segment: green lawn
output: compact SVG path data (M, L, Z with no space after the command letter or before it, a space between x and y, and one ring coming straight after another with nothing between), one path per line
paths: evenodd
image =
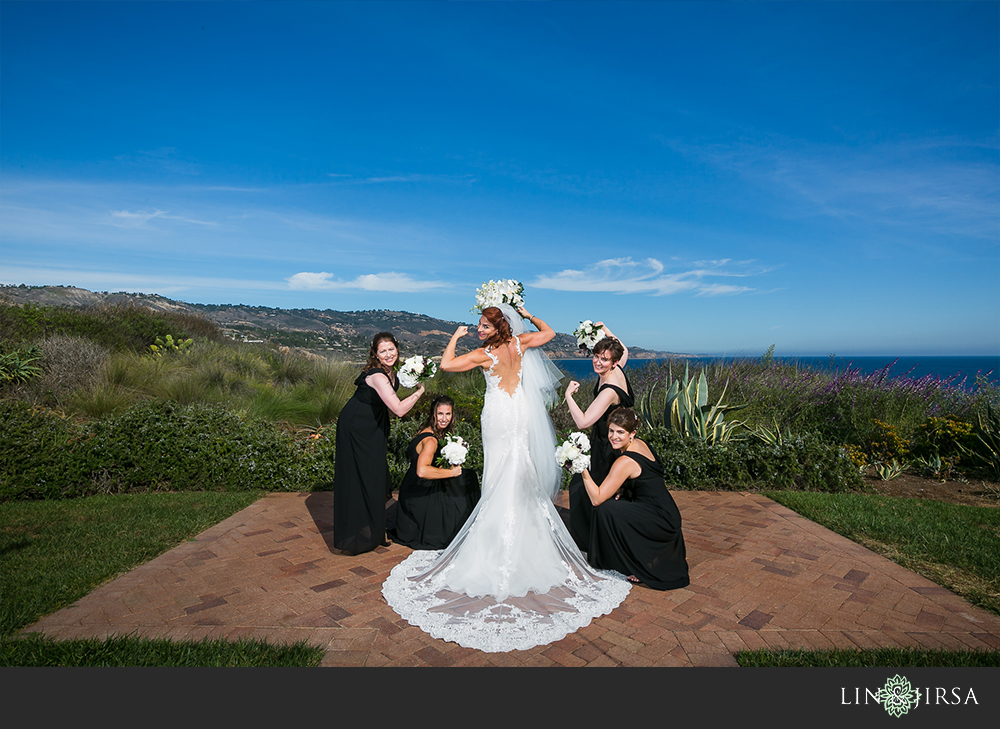
M1000 508L965 506L934 501L856 493L831 494L825 493L782 491L765 493L769 498L953 591L973 604L1000 616Z
M187 492L98 496L62 501L13 502L0 505L0 595L0 666L317 666L323 652L304 645L272 646L256 641L173 642L132 637L58 642L38 637L14 638L18 631L89 593L99 585L147 561L207 529L260 498L261 492ZM1000 614L1000 510L861 494L836 494L784 491L765 495L813 520L908 567L994 613ZM1000 652L914 651L901 648L863 651L748 651L735 656L744 666L1000 666Z
M81 598L101 584L144 563L232 515L257 500L262 492L186 492L101 496L61 501L31 501L0 504L0 595L0 666L97 666L187 665L208 666L265 665L269 666L316 665L323 652L303 646L269 646L252 640L229 644L220 641L175 643L144 640L132 637L100 641L70 641L63 643L39 638L15 639L17 631Z

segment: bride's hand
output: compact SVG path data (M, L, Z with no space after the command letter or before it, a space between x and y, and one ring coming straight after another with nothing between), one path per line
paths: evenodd
M453 337L458 338L465 337L468 333L468 326L459 326L454 333Z
M523 306L521 306L517 308L518 313L525 319L529 319L532 317L531 316Z

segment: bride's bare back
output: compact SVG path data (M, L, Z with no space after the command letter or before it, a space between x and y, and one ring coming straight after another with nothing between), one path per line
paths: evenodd
M496 363L491 362L481 366L487 372L492 371L493 375L500 378L500 389L510 395L514 394L520 381L522 355L518 338L514 337L506 343L495 348L486 348L486 353L496 357Z

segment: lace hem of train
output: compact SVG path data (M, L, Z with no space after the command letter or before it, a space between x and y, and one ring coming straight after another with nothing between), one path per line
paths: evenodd
M587 625L595 618L609 613L624 601L631 587L622 575L612 571L593 570L602 580L573 578L541 595L531 592L522 597L510 596L499 602L489 596L477 597L455 592L442 587L443 580L410 579L425 575L441 553L434 551L417 551L394 568L383 586L382 593L391 607L408 622L436 638L486 652L504 652L528 649L557 641Z

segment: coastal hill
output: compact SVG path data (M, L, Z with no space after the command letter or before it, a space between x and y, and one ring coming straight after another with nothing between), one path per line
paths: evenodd
M107 305L130 305L147 307L154 310L195 313L215 322L227 336L245 341L264 341L305 350L328 357L358 362L365 358L373 335L380 331L391 331L400 342L405 355L419 354L438 357L443 351L456 327L473 323L473 318L465 322L448 321L410 312L385 310L347 311L308 309L285 309L237 304L212 305L187 303L152 294L95 292L70 286L7 286L0 286L0 303L21 304L31 303L48 306L85 307ZM584 356L577 347L575 337L570 334L558 333L545 350L552 359L576 359ZM650 358L669 357L672 353L647 350L628 342L630 358ZM460 353L468 347L459 346Z

